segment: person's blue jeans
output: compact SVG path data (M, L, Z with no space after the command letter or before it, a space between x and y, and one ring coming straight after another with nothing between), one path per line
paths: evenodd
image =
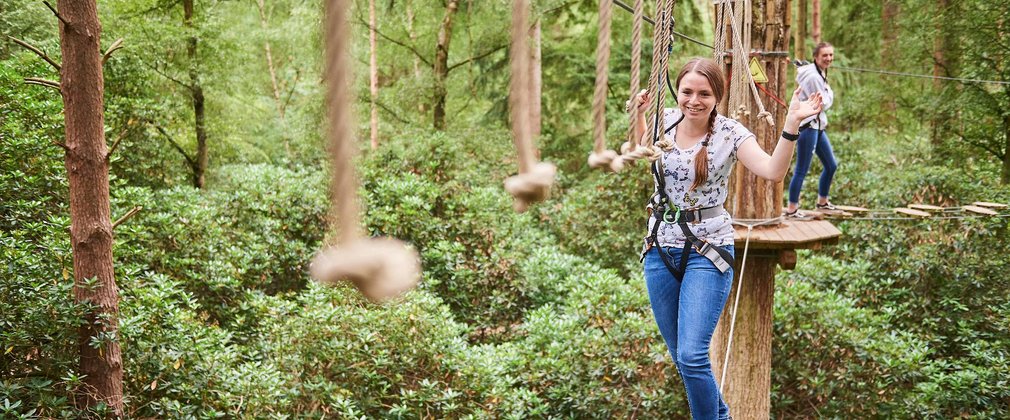
M819 158L823 168L819 179L818 192L820 197L829 197L830 188L833 176L837 168L837 162L830 143L825 131L812 128L807 128L800 131L796 146L797 150L797 161L789 187L789 202L798 204L804 180L809 170L814 154Z
M654 247L646 253L644 261L644 273L652 310L661 333L674 360L686 389L691 412L694 419L726 419L729 415L729 410L722 397L712 371L709 355L711 339L733 283L733 268L722 274L709 259L699 254L692 248L688 256L688 264L682 282L678 282L662 261L659 248ZM682 249L665 247L662 252L669 252L674 266L678 268ZM727 251L734 253L733 246L726 246Z

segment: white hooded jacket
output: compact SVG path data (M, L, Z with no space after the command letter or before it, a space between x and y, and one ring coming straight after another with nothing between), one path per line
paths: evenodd
M801 127L809 123L811 127L822 130L826 128L828 124L826 112L831 106L833 102L833 91L817 68L815 63L811 63L800 67L797 70L796 80L801 89L799 100L806 100L815 92L821 92L823 109L818 115L808 117L801 122Z

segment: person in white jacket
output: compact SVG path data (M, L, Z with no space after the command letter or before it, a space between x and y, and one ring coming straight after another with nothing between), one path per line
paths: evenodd
M838 163L825 130L828 124L826 112L833 104L833 92L828 82L828 69L834 60L834 48L830 43L820 42L813 51L814 62L798 68L796 79L799 86L801 100L805 100L816 93L820 93L823 110L816 115L808 117L801 122L799 137L797 144L797 161L789 187L788 204L785 214L788 217L803 217L799 210L799 200L804 180L808 172L815 153L823 166L818 187L818 197L815 207L819 210L835 210L835 206L830 203L829 198L830 188Z

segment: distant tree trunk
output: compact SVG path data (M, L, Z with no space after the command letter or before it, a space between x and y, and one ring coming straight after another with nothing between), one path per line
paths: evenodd
M376 36L376 15L375 0L369 0L369 23L370 27L369 34L370 62L370 94L371 98L370 135L370 145L373 150L378 149L378 111L376 103L378 95L377 45Z
M183 0L184 16L184 25L191 32L188 41L187 51L189 60L189 66L190 88L194 111L195 123L195 131L197 139L197 156L193 170L193 186L202 189L205 185L205 175L209 159L207 147L207 137L205 117L205 98L199 78L197 49L198 39L194 31L193 19L194 15L194 0Z
M281 91L278 81L276 67L273 59L271 46L267 35L268 29L268 19L265 8L264 0L257 0L257 4L260 16L261 26L265 36L264 47L268 70L271 79L272 93L278 115L282 128L286 127L284 102L281 96ZM288 157L291 158L290 142L287 134L287 130L283 129L282 133L285 152Z
M435 78L434 95L433 125L436 130L445 130L445 113L447 90L446 86L448 74L448 57L452 31L453 16L458 7L459 0L449 0L446 9L445 13L437 38L436 53L433 68Z
M812 0L811 7L812 28L811 35L815 44L822 42L821 23L821 0Z
M934 15L936 20L934 24L933 67L933 77L942 77L945 73L945 36L947 35L944 30L943 20L947 7L948 0L937 0L937 10ZM931 126L931 145L938 146L942 143L943 137L943 124L944 118L941 111L932 111ZM942 91L942 81L939 79L933 79L933 92L938 98Z
M882 29L881 68L889 70L896 70L894 63L896 63L898 58L897 40L899 32L898 23L898 17L900 10L900 6L897 0L884 0L882 6L882 13L881 17ZM896 117L896 101L893 95L884 95L883 102L884 109L881 115L884 120L883 123L889 127L894 124ZM890 86L888 90L893 91L895 88L892 81L889 80L884 82Z
M796 58L801 60L805 59L805 53L807 49L805 43L807 36L808 4L808 0L798 0L797 18L795 34L795 54Z
M61 17L70 23L60 25L61 50L63 59L61 74L61 93L63 98L67 150L65 160L69 182L71 226L70 230L75 281L74 288L75 302L88 304L89 309L79 329L80 373L84 375L85 389L75 397L79 407L93 407L99 403L105 403L119 416L123 415L122 379L123 375L121 352L118 340L118 289L114 279L107 151L104 134L104 83L100 45L100 28L96 0L59 0L57 6Z
M408 36L411 42L411 45L416 45L417 37L414 27L415 16L412 5L412 0L406 0L405 5L407 20L407 24ZM422 77L421 68L421 59L415 55L413 58L413 64L415 81L419 81ZM419 113L425 114L427 110L425 101L419 101L417 106Z
M1010 184L1010 115L1005 115L1003 120L1004 138L1004 150L1002 163L1001 180L1001 185L1006 185ZM1010 88L1007 89L1007 94L1010 95Z
M541 23L539 19L536 19L531 30L532 47L531 50L531 78L532 92L531 115L532 133L534 140L540 136L542 129L541 115L542 77L541 67L542 63L541 48Z

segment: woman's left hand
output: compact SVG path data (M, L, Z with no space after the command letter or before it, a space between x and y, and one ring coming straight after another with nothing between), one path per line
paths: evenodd
M821 93L817 92L812 95L805 101L798 99L802 89L798 88L794 91L788 111L787 119L792 119L797 121L801 121L806 118L817 114L821 112L823 108Z

